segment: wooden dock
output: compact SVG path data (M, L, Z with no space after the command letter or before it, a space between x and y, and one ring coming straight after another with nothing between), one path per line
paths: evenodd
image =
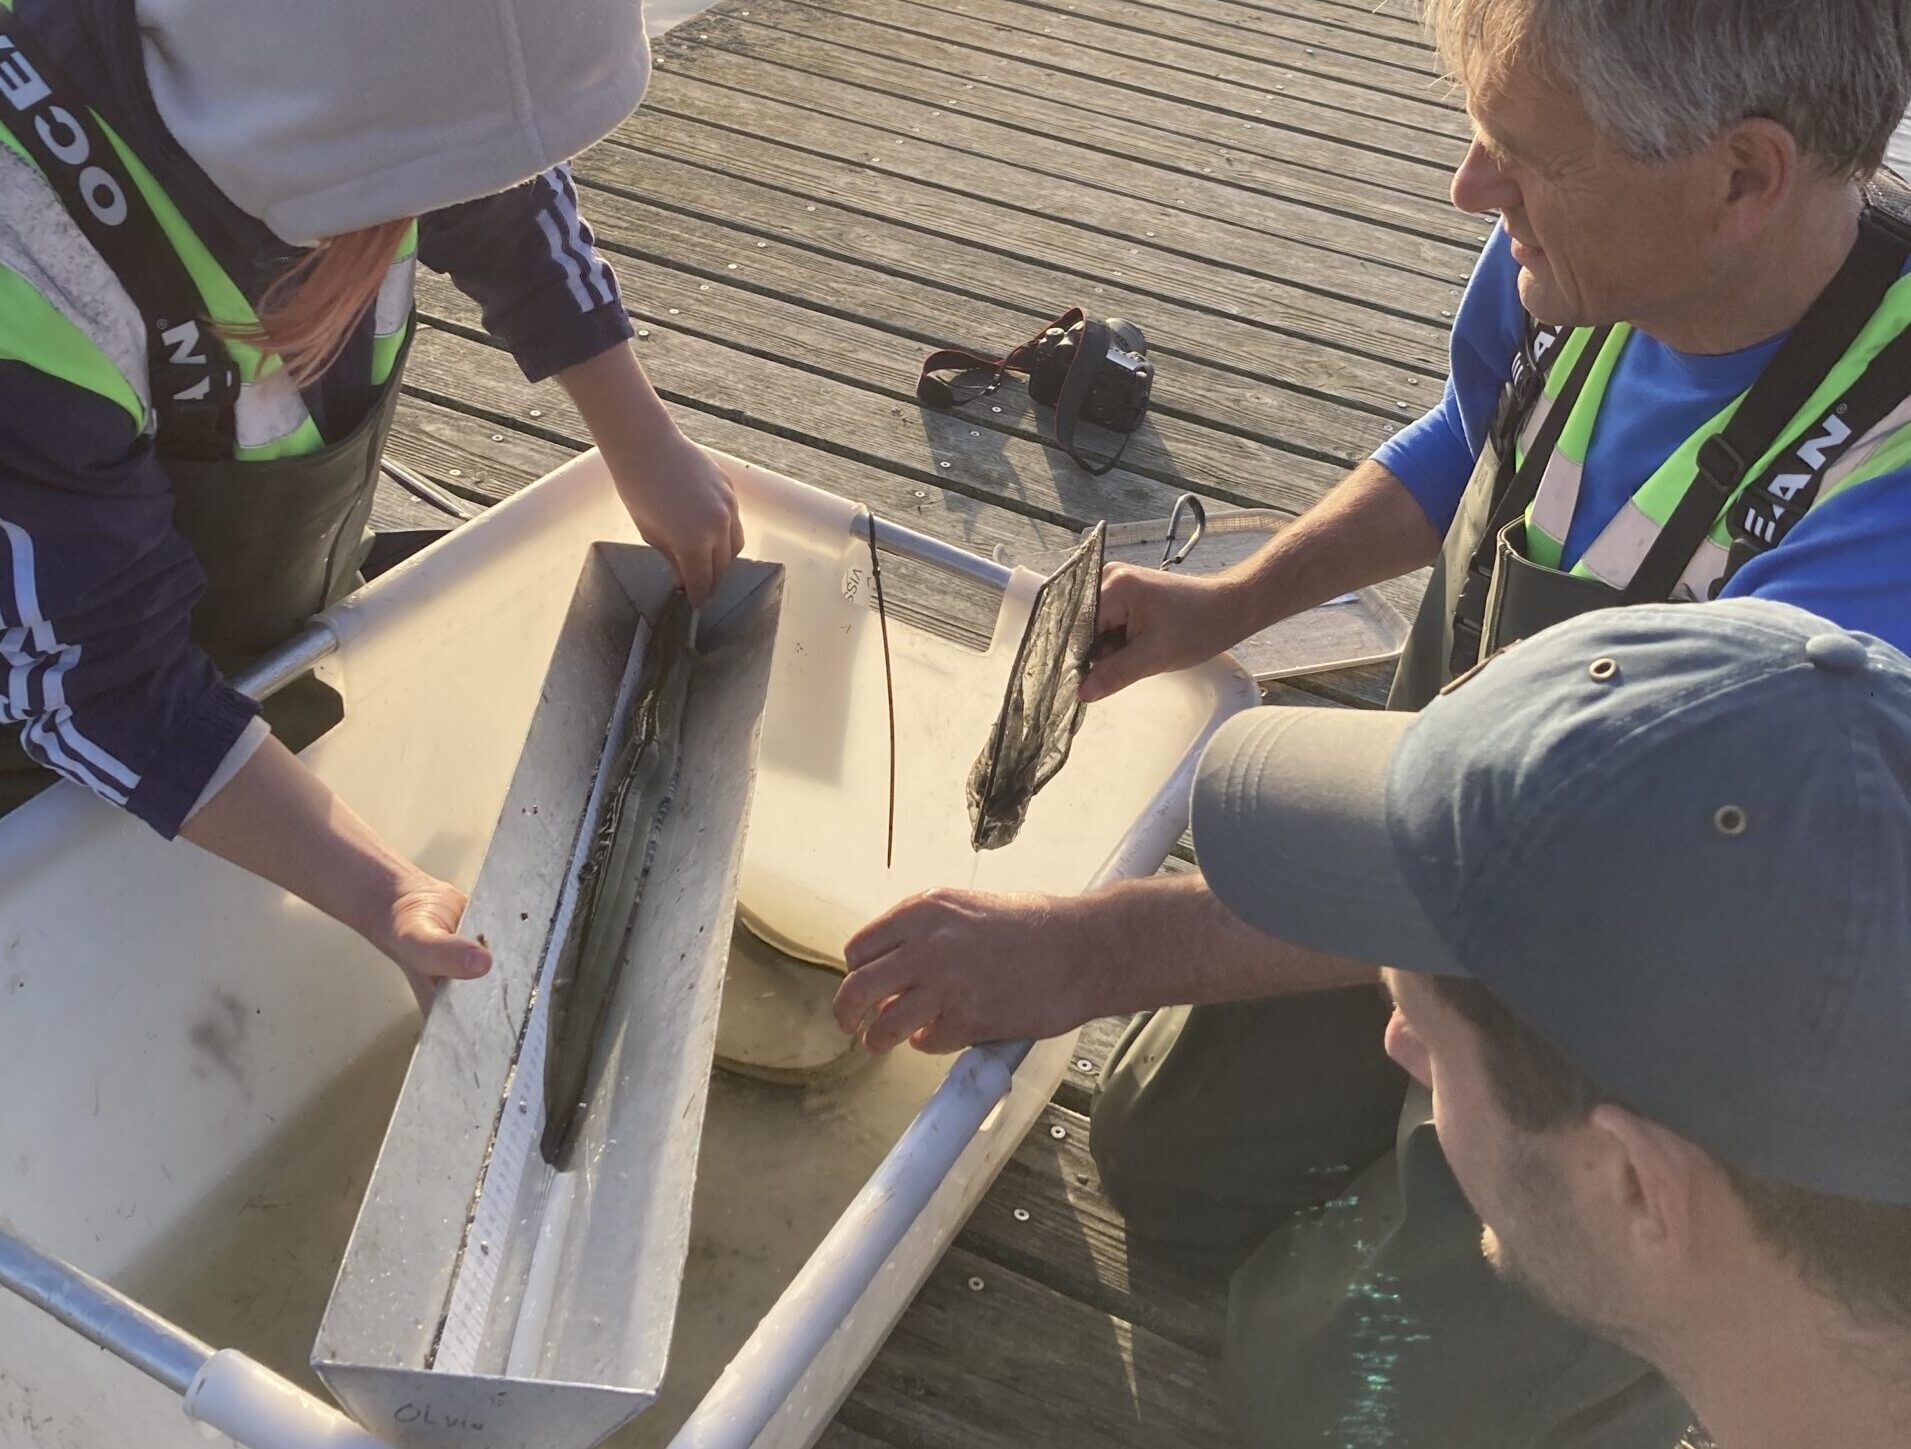
M981 551L1055 548L1091 521L1160 518L1185 489L1225 503L1300 511L1377 443L1438 399L1452 313L1486 228L1445 200L1468 130L1405 1L1291 0L727 0L658 43L656 76L641 112L575 168L585 211L621 279L646 369L696 439L864 502L879 514ZM1222 1445L1217 1381L1226 1288L1131 1253L1087 1156L1086 1106L1116 1027L1104 1022L1085 1033L1074 1071L824 1438L833 1447ZM466 300L436 277L420 286L421 317L391 455L474 505L505 497L588 444L580 419L557 386L528 387ZM920 410L912 394L921 357L937 345L1004 351L1071 304L1140 323L1159 362L1154 408L1118 470L1096 480L1039 443L1041 422L1018 385L951 415ZM1376 701L1386 670L1300 680L1282 696L1359 705ZM395 490L380 498L381 526L442 526L444 514Z

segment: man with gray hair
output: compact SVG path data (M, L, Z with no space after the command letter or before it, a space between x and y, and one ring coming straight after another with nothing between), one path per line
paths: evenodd
M1198 661L1285 616L1432 561L1435 572L1393 685L1392 707L1417 710L1496 649L1573 616L1615 605L1750 596L1781 600L1911 649L1911 237L1902 188L1877 168L1911 93L1911 0L1423 0L1431 30L1467 98L1477 137L1451 188L1462 210L1500 214L1456 317L1445 397L1244 566L1208 579L1111 567L1102 586L1103 626L1123 629L1127 644L1094 665L1083 694L1098 699L1146 675ZM1154 1238L1243 1265L1233 1278L1228 1350L1237 1420L1252 1443L1585 1449L1671 1443L1686 1411L1655 1373L1493 1280L1474 1251L1479 1228L1428 1133L1425 1108L1376 1046L1387 1009L1370 967L1247 928L1193 874L1063 900L940 890L902 903L851 940L837 1018L878 1050L1056 1033L1101 1015L1146 1011L1107 1064L1090 1139L1106 1185L1137 1239Z

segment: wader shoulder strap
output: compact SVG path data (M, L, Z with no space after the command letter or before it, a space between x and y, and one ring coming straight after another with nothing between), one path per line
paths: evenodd
M1909 326L1877 354L1859 379L1801 439L1795 447L1789 448L1738 498L1728 524L1732 540L1724 571L1714 586L1714 597L1744 564L1781 543L1796 524L1815 504L1830 470L1911 394L1911 330Z
M1536 339L1550 338L1554 354L1561 335L1528 319L1527 332L1486 444L1498 458L1487 525L1474 545L1451 615L1448 673L1458 675L1473 667L1480 655L1486 609L1496 567L1498 540L1505 527L1531 504L1567 421L1611 332L1610 326L1597 329L1586 342L1524 458L1515 463L1517 439L1545 381L1548 369L1537 359Z
M1860 226L1857 242L1837 273L1754 382L1723 428L1700 445L1695 475L1621 595L1625 604L1667 600L1753 463L1771 446L1852 344L1904 267L1908 244L1893 226L1879 224L1868 210Z
M192 458L230 457L233 449L231 418L239 381L225 349L201 327L205 305L190 275L93 111L11 9L0 5L0 95L7 104L0 118L38 167L88 241L99 252L141 312L145 324L151 393L168 455Z

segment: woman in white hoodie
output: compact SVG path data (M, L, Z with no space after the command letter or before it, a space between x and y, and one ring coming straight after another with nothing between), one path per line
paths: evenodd
M734 494L722 472L678 431L637 364L616 283L580 215L565 159L609 133L639 102L649 69L639 0L18 0L0 11L0 810L19 803L58 775L296 893L373 941L400 966L425 1005L438 978L481 975L489 953L456 933L464 895L398 856L316 778L224 677L350 588L412 328L412 268L423 261L475 297L530 379L556 377L577 403L641 532L669 556L694 601L707 595L743 543Z

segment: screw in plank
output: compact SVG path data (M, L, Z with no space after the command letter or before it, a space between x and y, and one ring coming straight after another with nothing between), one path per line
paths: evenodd
M728 270L738 270L738 264L732 261L732 263L726 264Z
M529 410L529 416L534 419L542 418L543 414L542 410L537 408L533 408Z
M1083 1058L1077 1058L1074 1064L1077 1071L1087 1074L1093 1074L1096 1070L1096 1065L1091 1059Z
M668 309L669 315L681 315L680 309L673 307Z
M983 1291L986 1285L984 1280L979 1276L971 1276L968 1280L968 1287L973 1292L979 1292Z
M1026 1223L1031 1220L1031 1213L1025 1208L1018 1207L1013 1210L1013 1217L1017 1222Z
M651 334L648 329L640 329L636 330L636 335L639 340L648 340Z
M920 500L926 500L928 496L926 490L920 489L913 489L913 495Z
M503 435L498 433L494 433L490 435L490 440L495 443L503 441Z
M1058 1141L1067 1138L1067 1128L1059 1124L1051 1126L1049 1130L1051 1137Z
M948 469L952 466L951 462L947 460L942 460L938 466L943 469Z
M764 240L759 240L756 244L757 249L767 249L769 243Z
M452 477L463 477L462 470L457 468L449 468L448 475Z
M991 409L993 413L1000 414L1003 410L1000 405L994 405Z
M710 290L710 283L704 283L699 285L699 290L705 292Z

